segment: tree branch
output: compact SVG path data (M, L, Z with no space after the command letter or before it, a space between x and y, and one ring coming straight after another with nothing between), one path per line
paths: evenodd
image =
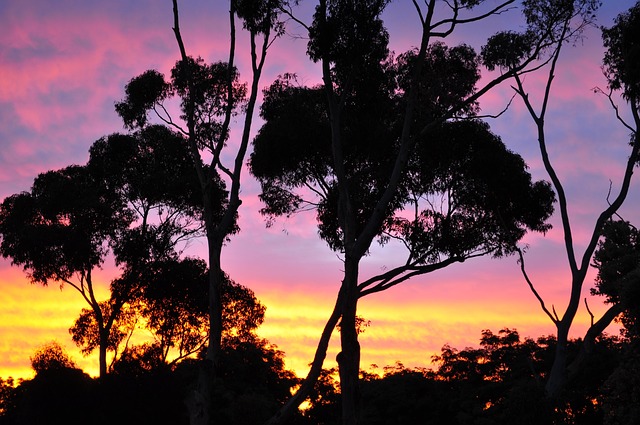
M540 295L535 288L533 284L526 271L523 253L521 248L516 247L516 251L519 256L519 261L521 271L530 289L540 304L542 309L546 315L550 318L553 323L557 325L559 321L557 314L553 315L546 306L544 301Z

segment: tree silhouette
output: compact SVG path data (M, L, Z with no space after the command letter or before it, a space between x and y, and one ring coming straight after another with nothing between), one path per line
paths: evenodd
M230 0L229 7L230 41L228 61L206 64L203 59L189 56L181 35L179 18L178 1L173 0L174 24L173 29L180 52L180 59L172 71L170 81L165 82L163 75L156 71L148 71L130 81L125 90L126 98L116 105L116 110L122 117L126 126L131 128L145 126L150 110L163 122L185 136L199 180L208 248L209 284L209 342L207 350L207 359L211 364L209 368L215 374L222 348L223 321L222 316L222 277L221 256L222 248L229 236L238 230L236 219L241 202L240 195L240 178L248 145L253 116L258 93L258 85L265 62L268 49L281 28L277 20L278 8L287 2L280 0ZM239 76L235 65L236 45L236 16L240 19L249 37L252 75L247 98L247 86L238 81ZM245 113L244 125L235 152L235 157L229 165L223 153L229 141L231 118L241 111ZM221 174L229 186L224 202L224 208L221 215L216 214L218 206L210 194L210 186L220 179ZM203 424L208 421L207 406L211 400L209 384L210 378L204 366L200 392L204 401L200 413L195 414ZM163 105L164 100L176 96L180 101L180 120L174 119Z
M77 368L75 364L64 350L62 346L54 341L45 345L36 351L36 353L30 358L32 368L37 374L48 370L71 369Z
M144 324L144 328L154 335L155 343L147 347L151 354L155 353L161 363L167 362L172 365L187 357L202 353L206 348L209 340L207 293L208 270L203 260L191 258L153 263L141 284L139 293L132 301L136 308L136 312ZM225 274L223 278L222 296L223 310L223 329L222 340L223 346L236 342L252 342L257 340L256 329L262 324L266 308L258 301L251 290L233 281Z
M84 310L71 330L74 341L80 345L86 354L98 348L100 376L104 377L108 371L107 350L116 351L125 334L113 326L123 319L123 308L133 295L147 264L154 260L177 256L176 243L201 229L199 202L193 203L193 187L197 182L184 144L177 143L175 135L163 128L154 126L131 135L115 134L99 140L92 146L88 163L84 166L70 166L61 170L43 173L35 179L31 191L8 196L0 206L0 253L23 267L32 283L46 285L50 282L69 285L81 294L89 308ZM124 273L111 281L109 300L97 300L93 275L111 253ZM176 175L171 184L159 186L152 183L170 180Z
M578 359L578 363L568 364L567 344L570 329L580 304L582 290L590 263L606 222L616 213L626 198L634 169L639 159L640 146L636 143L638 129L640 125L637 70L639 63L635 46L640 22L637 5L627 13L620 16L612 28L603 30L604 42L606 49L603 71L608 80L610 91L608 97L618 117L620 117L618 107L613 101L612 92L619 89L628 103L633 122L629 124L620 118L621 123L631 132L631 142L628 160L625 166L618 193L596 220L589 240L581 255L576 250L573 231L570 221L567 198L564 187L551 160L546 133L545 119L551 97L551 90L562 48L566 44L578 40L585 28L593 23L599 2L591 0L573 1L536 1L524 2L528 26L525 33L503 33L492 40L483 52L484 61L489 68L514 69L528 50L531 40L536 44L545 46L543 51L548 73L540 106L536 108L525 87L523 72L515 72L515 92L522 100L535 124L539 147L544 166L557 194L566 251L571 275L569 300L566 309L560 316L546 307L524 266L524 255L520 254L523 275L546 314L556 326L558 340L553 368L548 378L546 389L549 396L559 398L568 381L575 376L582 363L583 355ZM594 339L607 327L620 311L618 305L614 305L586 332L584 350L588 350ZM495 53L505 51L506 46L514 48L507 56Z
M2 236L0 251L4 257L11 257L13 264L22 265L32 283L47 285L50 280L71 286L79 292L92 309L98 328L100 351L100 373L103 377L107 371L106 355L108 334L116 315L106 315L95 296L92 272L102 264L106 255L105 242L117 236L118 229L127 228L133 221L133 215L126 207L121 199L99 184L85 167L72 166L59 171L51 171L40 175L35 181L31 191L13 195L5 199L0 207L0 232ZM114 298L112 312L116 312L123 302Z
M624 343L621 363L606 382L603 389L604 395L605 423L633 423L640 419L640 410L636 401L640 395L640 384L637 373L640 367L640 331L639 327L640 285L638 285L640 268L640 232L628 222L621 220L611 220L603 227L603 238L599 242L593 258L593 264L599 271L591 294L604 296L608 304L618 308L621 313L619 318L623 326ZM590 352L594 347L588 346Z
M342 254L344 275L333 313L323 331L309 375L295 396L270 423L279 423L307 396L320 372L332 330L340 320L341 352L338 357L344 424L358 423L358 379L360 352L356 323L358 299L368 294L382 291L415 276L481 255L500 256L514 252L515 244L527 230L546 231L544 221L552 211L552 195L547 183L532 183L521 158L509 151L476 116L480 97L509 76L509 72L476 89L480 74L477 54L467 45L448 47L439 41L460 26L504 11L511 2L505 2L477 14L470 11L478 2L456 2L451 5L451 17L438 22L434 17L436 2L428 2L424 10L414 1L423 30L419 47L394 58L388 54L388 35L380 17L387 2L373 0L362 2L321 0L316 8L313 22L309 27L308 55L322 66L323 84L316 87L300 87L291 73L283 76L266 90L261 112L265 122L254 141L250 170L261 181L264 212L272 222L273 217L313 209L317 212L319 234L332 249ZM378 276L366 278L359 275L359 265L376 237L384 243L396 240L407 248L407 261ZM527 69L539 53L539 46L533 46L526 60L518 65L518 70ZM491 172L504 168L504 174Z

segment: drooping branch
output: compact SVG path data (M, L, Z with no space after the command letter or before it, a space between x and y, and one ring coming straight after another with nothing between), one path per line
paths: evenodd
M515 249L519 256L519 261L521 271L530 289L540 304L542 309L545 313L551 320L555 325L560 321L556 313L552 314L547 308L543 299L537 291L526 270L522 249L519 247Z
M609 93L605 93L601 88L596 87L592 90L596 93L602 94L607 98L610 105L614 111L617 119L623 126L633 133L635 133L635 129L629 124L623 118L620 113L619 106L614 102L613 97L613 89L609 89Z

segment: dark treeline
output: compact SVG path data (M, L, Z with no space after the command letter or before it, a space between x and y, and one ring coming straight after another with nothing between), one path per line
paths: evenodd
M638 385L638 351L628 337L602 336L597 339L588 370L572 381L561 398L552 401L544 394L544 379L551 366L556 342L555 337L521 338L516 330L504 329L496 333L486 330L482 331L479 348L458 349L445 345L438 355L432 356L433 368L408 368L399 363L384 367L382 373L361 372L361 421L368 424L630 424L637 423L640 412ZM151 364L145 356L125 358L106 379L92 378L76 367L58 345L51 343L35 353L31 360L36 374L33 379L14 382L10 379L0 381L0 425L35 424L189 424L189 418L186 404L197 369L195 360L185 360L173 366L163 363ZM267 420L290 395L299 380L283 368L283 353L261 340L224 344L220 378L214 386L215 404L212 415L218 423L239 424L260 424ZM331 425L340 423L340 398L336 369L323 371L307 404L289 422L295 425ZM572 340L569 345L570 359L578 356L581 340Z

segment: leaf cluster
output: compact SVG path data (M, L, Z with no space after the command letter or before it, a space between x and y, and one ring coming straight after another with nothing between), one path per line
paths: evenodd
M288 5L290 1L284 0L234 0L234 5L236 14L242 21L245 29L254 34L268 34L273 28L278 32L282 32L283 28L281 24L278 20L278 11Z
M465 255L483 248L497 256L510 253L527 229L544 232L550 228L544 221L552 214L554 196L548 182L533 182L521 157L507 150L499 138L490 132L488 125L478 120L457 120L429 126L430 130L416 136L416 147L410 159L404 179L386 213L387 218L379 233L385 243L390 237L404 240L417 257L434 260L441 254ZM285 75L274 82L265 92L261 114L265 122L253 142L254 149L249 162L251 172L262 184L261 200L266 204L262 212L272 220L276 217L310 209L316 209L320 236L335 250L341 250L342 231L339 224L338 195L331 146L331 133L326 102L321 87L300 87L291 75ZM397 85L364 98L358 96L346 97L341 135L348 189L360 232L385 189L397 154L402 98L399 94L407 89L408 71L417 54L412 51L398 57L394 65L387 68ZM479 76L475 54L467 45L450 48L437 42L429 50L418 91L420 98L416 113L417 121L427 123L471 93ZM405 211L418 208L417 215L410 219ZM473 114L478 106L471 104L465 113ZM433 203L435 197L444 197L440 206Z
M435 128L418 142L415 155L408 166L407 186L414 199L423 198L422 208L413 219L400 216L392 218L388 233L407 242L416 256L434 260L443 254L450 257L465 256L477 250L500 256L512 253L517 241L523 237L527 229L545 233L551 226L544 221L553 213L554 195L548 183L543 181L533 182L523 159L518 155L506 149L499 137L490 132L487 124L474 120L449 122Z
M467 98L475 92L476 85L480 78L479 57L471 46L464 44L450 47L442 42L434 42L426 48L425 59L421 69L421 74L416 88L418 100L414 113L416 124L416 128L421 129L424 125L441 117L453 109L455 117L474 116L480 110L476 101L459 107L463 100ZM419 51L412 49L398 56L395 65L396 80L398 95L402 95L409 92L414 81L413 70L415 68ZM400 106L405 107L406 96L400 96Z
M89 162L83 166L70 166L60 170L43 173L35 179L31 191L8 196L0 206L0 253L25 269L33 282L47 284L49 280L68 282L76 273L84 279L91 270L101 265L109 252L113 252L118 263L133 267L143 258L171 255L177 240L192 232L197 232L202 218L198 179L191 165L187 148L182 137L160 126L151 126L130 135L115 134L98 140L91 146ZM210 188L220 205L226 194L222 180L217 180Z
M148 123L150 111L154 111L163 122L178 129L184 134L194 133L199 148L215 151L223 146L228 137L225 121L228 111L237 111L244 103L246 95L246 84L240 83L237 69L224 62L205 63L201 57L187 57L186 59L177 61L171 72L171 78L167 81L162 73L155 70L150 70L130 80L125 89L125 99L115 104L116 111L121 117L126 127L132 129L144 127ZM181 127L171 116L164 102L176 96L180 99L181 117L188 128Z
M502 31L489 38L481 53L483 63L491 72L495 69L512 70L522 65L524 61L542 57L550 50L555 49L558 43L575 42L579 40L585 28L593 23L595 19L595 13L602 1L595 0L523 0L522 6L527 25L523 32L507 31Z
M101 333L109 331L106 337L106 350L118 353L117 352L120 345L130 334L135 323L135 316L132 310L127 308L122 309L118 302L113 295L110 300L105 301L98 303L97 307L100 311L100 322L94 306L91 309L83 308L73 325L69 329L72 340L77 346L81 348L81 352L86 356L90 354L96 349L100 347L101 341ZM104 326L108 318L115 318L115 325L108 329Z
M610 28L602 28L603 39L606 50L603 63L603 70L612 90L622 90L625 98L637 106L640 98L640 42L640 3L637 2L632 8L616 17L615 24Z
M30 359L32 368L37 374L46 371L65 369L74 369L76 366L72 359L68 355L60 344L54 341L53 341L39 348Z
M0 233L2 237L0 252L5 258L10 257L13 264L21 265L34 283L47 284L50 279L64 283L77 273L83 276L89 270L101 265L108 251L108 243L117 239L119 233L133 223L134 215L124 200L111 191L86 167L71 166L64 169L40 174L34 181L31 191L8 196L0 206Z
M337 79L344 84L347 77L358 78L353 76L356 69L362 71L371 69L388 55L388 43L389 35L379 17L390 0L366 0L362 1L352 0L329 0L316 7L313 23L309 30L309 40L307 52L310 58L317 62L323 57L334 64Z
M591 289L591 294L604 296L607 303L621 305L623 309L622 321L625 326L628 337L637 338L640 333L639 324L640 312L640 287L638 283L640 276L640 232L628 222L621 220L613 220L606 223L603 229L603 237L599 242L593 258L593 265L598 271L595 281L595 287Z

